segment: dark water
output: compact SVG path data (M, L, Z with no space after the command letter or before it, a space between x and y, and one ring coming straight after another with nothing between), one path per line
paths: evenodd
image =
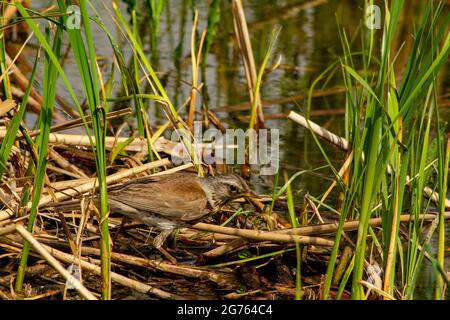
M267 118L295 111L305 111L306 95L311 84L319 74L338 59L342 52L337 24L345 29L351 40L360 27L363 14L363 1L309 1L287 0L281 1L251 0L243 1L256 64L260 65L266 51L273 28L282 28L273 54L268 64L273 64L281 57L281 66L264 77L261 89L262 101L304 95L294 103L274 104L264 110ZM174 105L180 107L190 94L192 77L190 57L190 44L193 13L191 1L171 0L166 2L161 18L156 53L151 60L156 68ZM216 40L207 58L205 69L199 81L204 82L203 101L212 110L250 101L243 64L234 37L233 17L231 11L231 1L220 1L221 14ZM285 171L290 175L300 170L316 168L327 164L308 131L287 119L266 120L266 127L280 129L280 171ZM345 135L343 113L332 113L344 108L344 94L333 94L313 99L312 105L313 111L325 111L323 116L313 116L312 120L339 135ZM296 201L301 201L301 195L307 192L319 198L329 185L332 177L330 170L322 170L313 175L303 175L295 181ZM407 58L414 18L419 14L421 1L407 1L404 14L398 27L401 32L395 41L397 48L406 40L405 50L399 55L400 69ZM230 112L217 112L218 117L230 128L247 128L249 110ZM95 44L105 59L105 67L110 68L112 54L107 38L100 30L95 33ZM112 21L109 1L104 5L99 1L95 6L109 30L115 33L115 27ZM65 68L81 98L83 90L79 81L75 64L69 55ZM209 1L196 1L196 8L199 12L199 32L206 28ZM444 68L438 82L440 95L450 95L450 68ZM141 10L143 17L140 27L145 49L150 54L150 30L145 10ZM323 142L323 148L338 169L344 156L342 151ZM149 107L150 122L154 125L160 124L166 119L160 109L151 103ZM253 178L254 188L260 192L270 192L272 179ZM342 79L339 72L326 83L327 88L342 85ZM33 5L43 8L54 1L34 1ZM358 34L354 40L352 51L358 51L360 39ZM450 120L450 107L442 110L442 117ZM423 283L425 289L430 268L425 267ZM336 195L332 194L328 201L334 204ZM121 2L121 8L126 12L126 6ZM64 85L59 92L64 96ZM121 81L116 78L118 89ZM124 107L123 103L114 107Z

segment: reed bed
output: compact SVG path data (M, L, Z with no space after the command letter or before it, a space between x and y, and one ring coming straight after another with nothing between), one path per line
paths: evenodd
M76 15L68 11L71 1L57 0L53 6L41 12L28 8L22 1L0 2L0 77L1 81L0 174L2 178L0 221L0 296L4 299L198 299L414 299L421 271L426 260L431 264L434 281L430 290L433 300L448 298L449 273L445 258L450 201L447 197L450 154L450 136L448 124L442 117L437 82L450 53L449 14L444 3L428 2L416 24L409 58L404 68L398 66L402 47L393 46L401 31L396 29L405 5L403 0L385 2L382 30L362 28L350 36L344 28L336 29L342 45L342 55L308 85L309 92L278 99L263 99L263 83L281 64L273 55L281 29L274 29L258 62L251 40L252 30L247 22L242 1L233 0L230 5L234 36L247 82L248 102L210 110L205 87L205 68L211 51L217 41L217 31L223 11L220 1L210 1L205 29L201 31L198 11L192 6L192 26L188 59L191 66L189 93L182 104L175 103L165 87L163 78L155 67L159 59L158 40L164 7L163 1L146 1L142 8L129 3L127 14L119 9L125 4L115 1L110 2L108 17L101 17L90 1L80 0ZM301 126L310 134L326 165L298 171L290 175L285 171L276 173L272 180L271 193L249 200L239 199L202 222L179 230L160 251L151 245L156 231L147 226L128 221L108 209L108 187L138 176L169 174L180 171L196 171L200 176L231 170L222 164L202 164L193 146L214 144L208 141L198 141L194 131L194 120L200 120L204 128L215 128L223 132L227 125L217 114L244 112L240 117L246 128L259 130L269 126L270 119ZM342 137L310 120L324 111L312 109L314 98L339 94L344 97L344 109L324 113L344 115L346 134ZM301 199L297 198L296 178L323 171L331 177L329 186L319 194L308 193ZM77 93L64 65L68 51L73 56L83 91L82 97ZM271 105L305 101L304 108L276 115L264 113ZM112 54L106 67L101 49L94 40L94 27L108 41ZM80 201L80 210L55 211L49 204L72 199ZM10 40L19 28L28 35L17 52L11 56ZM143 18L148 17L150 25L150 55L140 28ZM191 161L180 165L171 161L180 149L187 150ZM30 38L34 41L32 65L20 63L24 51L30 47ZM148 110L150 104L164 116L161 124L154 125ZM342 153L338 162L327 153L329 143ZM38 126L32 127L26 120L27 113L38 113ZM242 176L252 176L248 158L240 168ZM65 101L58 92L58 79L72 101ZM118 37L106 27L106 18L114 22ZM97 208L90 201L94 193L99 195L100 204ZM322 1L308 1L301 8L322 5ZM181 141L175 142L166 137L175 130ZM36 86L37 70L43 70L41 86ZM326 87L331 78L339 78L340 85ZM338 194L338 201L331 203L329 199L331 193ZM359 36L361 51L352 50ZM431 238L436 239L436 248L430 245ZM177 50L173 60L181 61ZM64 113L55 105L64 105Z

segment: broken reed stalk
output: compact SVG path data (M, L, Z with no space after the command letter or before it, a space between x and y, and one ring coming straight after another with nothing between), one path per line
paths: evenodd
M293 111L291 111L288 116L288 118L308 129L313 130L315 134L344 150L348 151L350 148L349 142L344 138L338 136L326 129L307 119L301 115ZM440 202L439 201L439 194L433 191L430 187L426 186L423 190L424 195L432 200L436 203ZM450 199L445 199L445 208L450 210ZM408 185L409 187L411 178L407 175L406 180L407 187ZM388 173L393 172L389 165L387 168Z
M138 281L129 278L121 275L111 271L111 277L112 281L124 286L128 287L141 293L147 294L151 294L162 299L179 300L187 298L167 292ZM82 270L88 271L93 273L97 275L101 275L101 270L100 266L94 264L86 261L75 256L61 251L44 244L40 244L44 250L52 256L52 258L56 259L68 264L76 264L80 266ZM21 248L22 244L14 240L7 238L8 243L12 244L16 247Z
M317 135L331 143L346 151L350 148L349 143L345 138L338 136L326 129L320 126L312 121L307 119L301 115L293 111L291 111L288 116L288 118L299 124L305 128L313 130Z
M198 230L213 232L220 234L225 234L237 237L229 240L233 241L242 240L239 237L262 241L286 242L282 239L271 237L272 234L284 235L309 236L315 236L323 234L330 234L336 232L338 228L337 223L330 223L319 225L307 226L296 228L284 229L264 232L263 238L261 235L260 237L261 231L247 230L222 227L201 223L199 223L191 227ZM236 246L238 242L234 244L227 244L223 246L212 250L209 255L213 256L223 254L221 250L229 251ZM353 231L358 229L359 221L349 221L349 222L344 223L343 231ZM437 215L433 214L419 214L419 220L429 221L430 220L436 219ZM382 218L371 218L369 224L373 227L377 227L382 225ZM414 217L407 215L400 215L400 222L404 223L414 220ZM444 214L446 220L450 220L450 211ZM293 237L291 240L287 242L293 242Z
M95 296L81 284L79 280L74 277L48 252L44 245L40 244L32 235L32 234L25 229L22 225L18 224L15 227L16 231L27 241L29 242L34 249L36 251L68 282L70 282L73 286L79 293L83 297L88 300L98 300Z

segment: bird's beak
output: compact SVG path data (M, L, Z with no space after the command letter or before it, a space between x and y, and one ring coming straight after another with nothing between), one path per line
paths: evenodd
M248 191L240 194L240 197L258 198L259 198L261 197L254 192L250 190Z
M260 209L264 208L264 204L260 201L261 197L253 191L250 190L240 195L245 198L244 199Z

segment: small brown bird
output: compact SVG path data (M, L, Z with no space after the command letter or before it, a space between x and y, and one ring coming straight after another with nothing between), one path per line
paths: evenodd
M203 178L194 173L183 172L165 175L141 177L130 180L119 186L113 187L108 190L108 202L111 212L119 213L148 225L158 228L161 232L154 240L155 247L160 248L174 229L193 224L209 214L217 211L222 204L237 198L256 195L250 189L243 178L235 174L225 174ZM98 205L98 199L94 198L94 202Z

